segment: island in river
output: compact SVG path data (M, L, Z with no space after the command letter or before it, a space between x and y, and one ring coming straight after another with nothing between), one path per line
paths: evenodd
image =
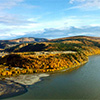
M69 37L71 38L66 38L51 40L47 42L34 43L20 44L19 44L16 46L4 49L5 50L3 51L8 53L8 55L5 55L0 58L0 74L1 80L3 79L5 79L6 80L2 82L5 82L0 84L6 84L5 81L9 80L10 81L14 81L16 85L16 83L27 85L35 84L34 83L33 79L34 80L35 78L36 82L40 80L40 76L35 75L36 73L40 74L42 73L46 73L55 72L63 70L68 70L76 67L82 65L88 61L88 56L93 55L100 54L100 38L88 37ZM5 96L5 92L2 92L3 90L1 87L1 98L4 94ZM0 85L3 87L5 87L5 85ZM30 74L32 75L27 75L25 74ZM20 77L25 77L24 79ZM8 87L8 83L6 86ZM22 76L25 75L27 76ZM31 80L31 84L30 82Z

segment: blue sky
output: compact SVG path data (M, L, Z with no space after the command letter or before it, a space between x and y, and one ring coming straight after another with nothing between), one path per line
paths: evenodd
M65 37L79 35L96 36L100 36L100 0L0 0L0 39L11 39L23 37L32 37L51 38L49 39L56 38Z

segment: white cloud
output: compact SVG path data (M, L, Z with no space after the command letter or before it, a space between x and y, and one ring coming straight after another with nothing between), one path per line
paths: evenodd
M90 26L96 27L95 26L97 27L100 26L100 24L91 24Z
M76 5L72 7L67 9L68 10L77 8L81 8L87 10L93 10L100 9L100 0L70 0L69 3L73 5L74 4Z
M7 9L9 9L15 6L24 1L25 0L0 0L0 10Z
M82 35L91 36L100 36L99 33L100 35L100 26L89 26L75 27L74 26L72 27L58 28L48 28L39 30L27 31L25 33L25 29L24 31L22 30L18 31L20 30L15 31L17 30L0 30L1 35L0 33L0 39L7 39L11 38L10 39L22 37L36 37L51 38L49 39L54 38L58 38L72 36Z
M84 28L86 30L88 27L85 26L88 25L86 26L91 25L91 26L95 25L95 27L98 21L98 19L95 19L97 18L91 20L90 18L89 20L90 16L84 16L80 17L75 16L71 16L56 20L44 22L38 22L38 19L33 17L34 18L22 19L23 18L18 19L18 18L13 16L9 16L8 18L1 16L0 17L0 22L1 20L0 26L0 30L3 29L0 33L5 34L12 34L11 38L12 37L16 37L19 36L20 38L20 34L22 37L23 35L30 36L30 35L35 37L35 35L41 37L53 37L52 35L49 35L54 32L56 34L54 34L55 36L54 37L57 37L57 33L59 37L65 35L66 30L70 33L68 34L72 34L72 33L76 34L75 32L77 31L78 32L80 28L83 32ZM35 19L37 22L34 23ZM94 27L93 30L91 32L93 31L94 33ZM97 28L95 31L96 33ZM73 26L75 27L70 27ZM85 27L80 27L83 26ZM82 33L77 33L80 34ZM72 28L72 32L71 30ZM64 31L65 29L65 33ZM54 31L55 30L57 31ZM31 33L33 34L30 34Z
M40 6L33 5L24 3L23 4L19 4L19 6L23 7L27 9L27 8L30 9L40 8Z
M43 30L37 31L32 31L27 33L26 31L26 35L25 33L24 37L29 37L27 36L32 37L38 37L51 38L49 39L54 38L58 38L72 36L82 35L91 36L99 36L100 32L100 27L87 26L83 26L78 28L73 26L74 27L68 27L61 29L63 28L48 28Z
M29 19L17 18L16 16L12 16L8 15L8 17L4 16L0 16L0 27L1 25L4 30L4 28L7 29L13 29L11 30L18 29L23 29L24 32L26 29L32 30L30 29L35 30L37 30L47 28L53 28L51 27L56 28L68 26L78 26L80 22L79 18L78 20L74 15L74 17L72 16L65 18L63 18L58 20L43 22L38 22L38 19L36 18L27 18Z
M34 20L30 20L26 18L24 18L20 16L20 17L15 15L7 14L3 14L5 15L0 15L0 24L3 24L7 26L9 25L10 26L14 25L18 26L23 25L36 23L35 20L34 18Z
M80 2L80 3L85 1L87 0L70 0L69 3L73 4L75 2Z
M20 7L22 7L27 9L40 8L40 7L35 5L27 4L24 2L26 0L0 0L0 10L9 9L10 9L17 6Z

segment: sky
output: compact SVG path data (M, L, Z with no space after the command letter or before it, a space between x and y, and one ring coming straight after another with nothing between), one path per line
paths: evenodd
M100 36L100 0L0 0L0 40L15 39L15 38L28 37L48 38L51 39L65 37L81 35L92 36Z

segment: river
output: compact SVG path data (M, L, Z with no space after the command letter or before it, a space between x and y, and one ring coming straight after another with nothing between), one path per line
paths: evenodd
M89 58L89 62L87 63L83 66L78 69L75 70L71 72L65 72L57 73L53 74L48 77L44 78L41 79L44 80L33 85L28 88L28 92L25 93L25 94L18 96L6 99L7 100L19 100L24 99L28 100L29 99L35 100L39 99L37 100L45 99L43 100L50 99L83 99L97 99L99 100L100 98L100 55L96 55L98 56L92 56Z

